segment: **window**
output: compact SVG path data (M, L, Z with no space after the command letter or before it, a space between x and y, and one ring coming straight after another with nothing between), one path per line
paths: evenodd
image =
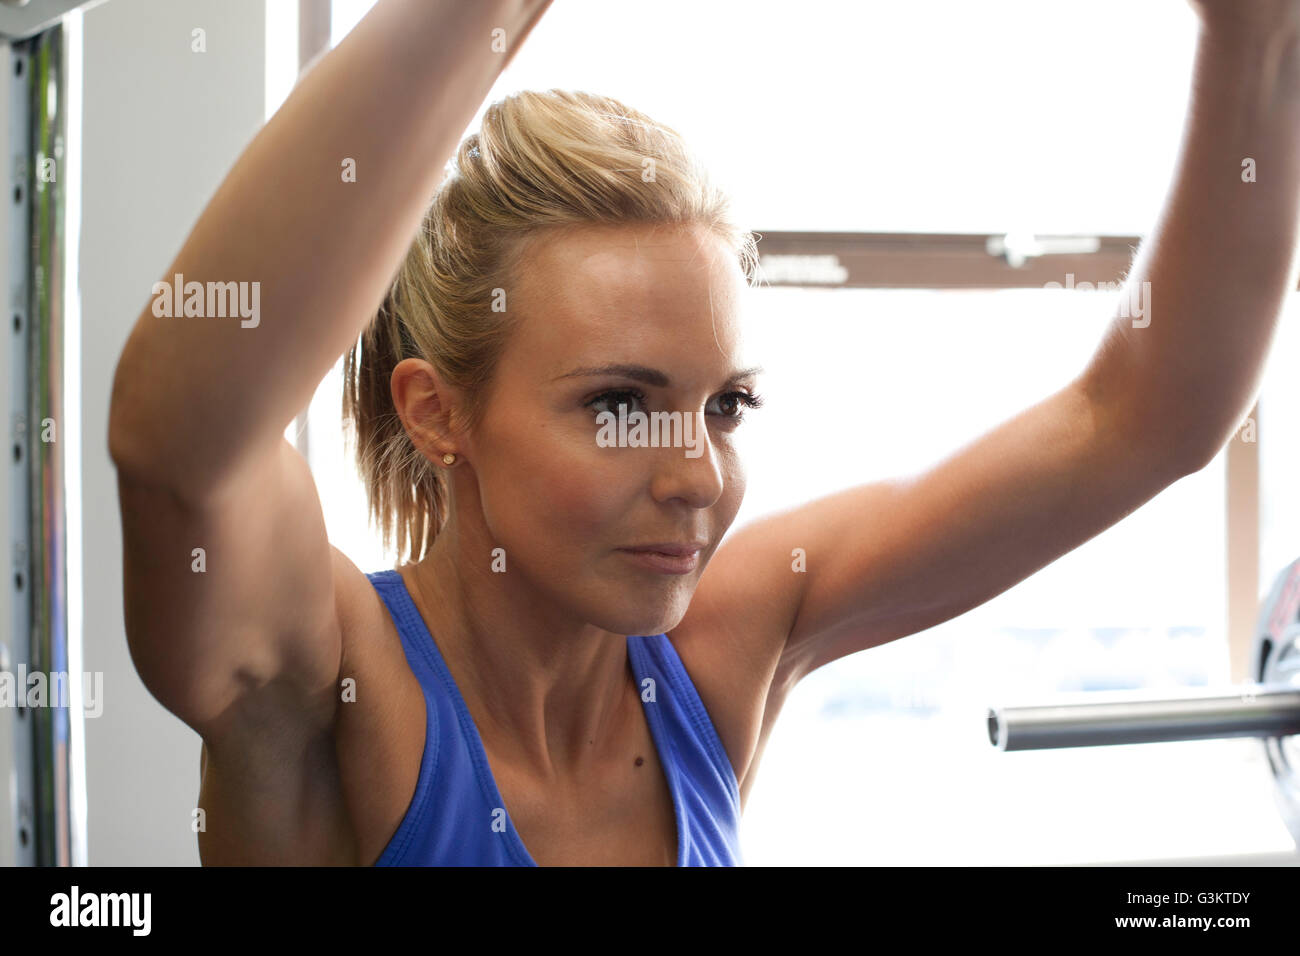
M1255 741L1232 740L1011 753L991 749L982 718L988 706L1039 703L1065 693L1105 690L1167 691L1228 681L1224 634L1224 471L1221 460L1171 486L1138 511L1005 593L942 626L829 664L798 685L774 727L743 822L748 861L763 864L1027 865L1201 856L1287 849L1291 842L1272 804L1268 775ZM920 469L1049 394L1077 374L1109 320L1114 299L1105 293L1025 289L966 291L772 288L754 291L749 330L755 357L765 365L765 408L747 424L749 492L735 525L807 497Z

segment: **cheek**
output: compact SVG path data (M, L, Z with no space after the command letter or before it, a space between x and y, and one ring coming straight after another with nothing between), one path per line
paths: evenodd
M747 484L747 477L742 458L738 451L732 446L722 459L721 467L724 484L722 494L715 507L715 512L725 527L719 529L720 533L734 519L742 503Z
M562 441L543 426L497 434L479 446L491 465L479 474L483 518L494 539L509 550L514 549L536 560L572 568L600 552L626 543L620 539L638 483L628 471L635 463L615 450L597 448L593 437L590 448L575 446L571 438Z
M541 513L540 520L565 548L584 551L583 546L613 547L621 543L612 540L624 523L629 510L628 489L634 487L634 483L614 473L574 461L545 473L537 484L530 483L531 502Z

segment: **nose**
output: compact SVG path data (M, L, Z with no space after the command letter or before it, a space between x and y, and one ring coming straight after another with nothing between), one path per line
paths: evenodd
M656 460L656 468L652 481L652 494L657 501L681 500L695 508L707 508L717 501L725 485L720 453L709 432L704 412L683 413L683 444L660 448Z

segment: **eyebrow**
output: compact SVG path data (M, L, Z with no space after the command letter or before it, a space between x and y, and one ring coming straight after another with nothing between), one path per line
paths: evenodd
M654 387L667 388L671 383L667 375L656 369L633 364L608 364L610 365L577 368L558 376L554 380L558 380L576 377L610 376L614 375L626 377ZM754 366L749 368L733 371L724 382L723 387L728 387L760 374L764 369L760 366Z

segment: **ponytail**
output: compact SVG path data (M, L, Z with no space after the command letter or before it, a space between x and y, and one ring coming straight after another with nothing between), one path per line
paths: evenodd
M399 288L395 282L375 317L346 356L343 401L343 419L353 427L357 465L367 484L370 514L380 528L385 550L395 544L399 554L420 560L445 519L446 497L443 475L417 450L404 428L391 398L391 378L396 365L407 357L421 357L407 329L399 319L394 300Z

